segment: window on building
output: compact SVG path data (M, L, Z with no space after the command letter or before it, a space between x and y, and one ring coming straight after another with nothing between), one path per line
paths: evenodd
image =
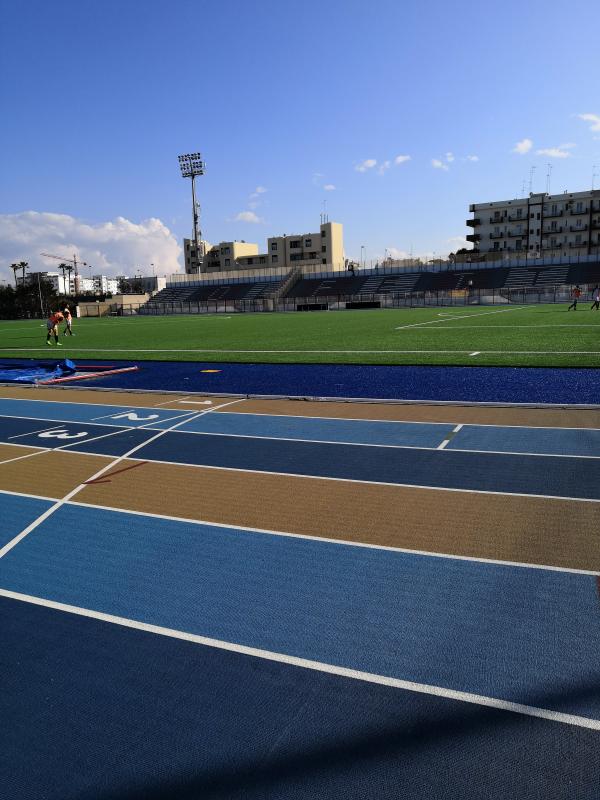
M290 254L290 260L293 261L297 261L302 260L303 257L301 253L296 253L298 254Z
M308 238L309 239L305 239L304 244L305 248L308 248L312 247L312 239Z
M317 253L315 252L310 252L309 254L309 258L312 259L316 259L317 257Z
M551 230L556 231L557 229L557 225L556 221L552 221L551 226Z
M575 242L578 244L581 243L581 234L577 234L575 238Z
M321 236L323 239L326 235L326 234L325 230L321 230Z
M522 215L522 209L518 208L516 214L517 218L520 218Z
M493 250L498 250L499 248L499 243L496 239L493 244Z
M301 246L301 241L299 240L292 240L294 241L290 241L290 248L300 248Z
M582 226L582 219L580 218L577 220L576 227L581 228Z
M326 264L327 262L327 261L324 257L322 260L322 264Z
M516 250L521 250L522 248L522 240L517 240L516 243Z
M582 212L583 210L583 203L582 201L578 201L576 204L576 211L578 212Z
M326 252L326 245L323 245L321 248L321 252Z
M278 261L278 255L272 255L271 258L272 263L277 263Z
M266 263L266 257L262 256L259 259L259 263L263 264Z
M499 235L500 233L500 228L497 226L495 226L494 229L494 235Z
M494 219L498 220L500 217L500 211L496 211L498 210L494 211Z
M248 257L247 260L247 265L252 265L254 263L254 259L252 257Z
M230 267L230 260L229 258L225 258L224 261L224 266L228 267L229 265Z
M276 252L278 248L278 243L276 242L272 242L271 245L271 250L272 252Z
M551 208L551 212L552 214L556 214L558 212L558 208L557 204L552 204Z

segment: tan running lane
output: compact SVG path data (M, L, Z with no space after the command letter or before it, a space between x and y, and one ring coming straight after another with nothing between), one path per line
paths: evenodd
M345 403L293 400L270 400L250 399L241 401L236 406L216 413L246 413L370 420L404 421L497 425L569 428L600 428L600 410L586 409L566 409L558 408L546 409L470 406L452 405L448 406L417 404L386 404L349 402Z
M89 455L56 450L56 451L41 451L32 457L14 462L0 465L0 488L6 491L34 494L57 499L66 494L114 459L114 457ZM20 450L25 454L25 448L13 448Z
M597 528L599 504L593 503L356 484L340 481L267 475L152 463L147 463L143 467L115 476L111 483L86 486L77 497L78 502L171 516L320 537L431 552L587 570L600 571L600 549Z
M207 398L202 396L192 397L183 393L174 395L133 392L119 392L101 391L90 389L78 389L74 387L65 388L19 387L6 387L0 387L0 398L52 401L67 403L85 403L103 405L115 405L129 407L162 407L181 408L185 410L193 410L200 407L192 405L180 405L178 401L185 398L204 400L211 400L216 406L222 398L216 397Z
M38 451L38 448L21 447L8 444L0 444L0 463L11 459L32 454L33 453ZM1 483L0 481L0 488L4 488Z

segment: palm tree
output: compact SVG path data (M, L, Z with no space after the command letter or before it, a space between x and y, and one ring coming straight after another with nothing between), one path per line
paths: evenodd
M15 278L15 287L18 288L17 279L17 272L20 268L21 270L20 264L14 263L9 266L13 269Z
M22 261L18 264L18 268L22 269L23 275L23 285L25 285L25 275L26 269L29 267L28 262Z

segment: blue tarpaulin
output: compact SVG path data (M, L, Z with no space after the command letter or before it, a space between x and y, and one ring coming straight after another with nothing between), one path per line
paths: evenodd
M48 380L53 378L57 378L72 374L76 372L76 365L69 358L59 362L46 363L34 362L0 362L0 383L11 383L15 382L24 383L34 383L40 380Z

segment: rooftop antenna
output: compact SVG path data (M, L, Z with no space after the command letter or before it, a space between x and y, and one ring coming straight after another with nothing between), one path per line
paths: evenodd
M326 212L327 210L327 200L325 199L321 202L323 202L322 224L328 222L328 216Z
M547 163L547 167L548 169L546 177L546 192L549 196L550 193L551 177L552 168L552 164L551 163Z
M536 166L532 166L530 169L529 186L529 194L531 194L533 190L533 183L534 175L536 168Z
M201 241L201 235L199 225L199 204L196 200L195 187L195 177L205 174L205 162L202 160L201 153L182 154L178 158L182 177L187 178L191 178L192 184L193 227L193 236L198 267L198 271L200 274L204 256L204 245Z

